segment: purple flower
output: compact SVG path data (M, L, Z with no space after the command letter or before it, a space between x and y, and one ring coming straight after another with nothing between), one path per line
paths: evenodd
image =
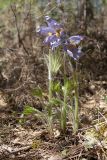
M75 36L71 36L68 40L71 44L78 45L84 38L84 36L77 35Z
M53 33L51 34L55 33L55 30L53 28L49 27L41 26L41 27L37 29L37 33L39 33L44 36L48 36L49 33Z
M77 48L73 48L69 49L67 48L66 52L67 52L69 56L73 58L74 60L78 60L82 55L82 51L80 50L83 48L79 47Z
M61 39L59 38L54 34L55 35L48 36L45 38L44 43L45 44L46 44L50 46L53 51L55 49L53 48L59 47L57 46L61 45Z
M48 16L45 16L46 22L47 22L47 26L41 26L38 30L37 32L44 36L45 36L44 43L45 44L50 46L52 50L53 50L59 46L62 46L64 50L65 51L67 52L69 56L73 58L75 60L77 60L81 57L82 53L81 49L83 49L79 46L80 44L80 43L84 38L84 36L77 35L73 36L72 36L67 39L67 37L66 33L65 33L62 25L60 24L55 20L54 20Z
M61 0L56 0L57 4L61 4Z
M68 54L70 56L75 60L78 60L83 54L81 45L80 47L79 45L82 40L84 40L84 36L77 35L75 36L71 36L67 41L67 43L65 47L65 50Z
M57 29L61 29L63 26L57 22L57 21L52 19L51 17L47 16L45 16L46 21L48 25L48 27L51 27L55 29L56 30Z

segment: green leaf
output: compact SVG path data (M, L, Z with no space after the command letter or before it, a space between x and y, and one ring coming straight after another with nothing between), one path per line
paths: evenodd
M27 104L24 108L23 115L26 116L27 116L34 113L36 117L37 117L43 121L46 121L46 117L47 119L46 115L37 109L32 107L28 105Z
M39 87L37 88L32 90L32 95L40 98L44 95L43 94L42 89Z
M51 102L50 100L51 105L59 106L59 105L63 103L63 101L61 101L61 100L56 98L52 98Z
M35 110L36 109L28 105L27 104L24 108L23 114L26 116L36 112Z
M53 82L52 85L52 91L55 92L59 93L61 89L61 85L60 82Z
M17 2L16 0L0 0L0 9L4 9L10 6L10 4L16 1Z
M67 156L68 151L69 150L65 149L61 152L62 156L66 157L64 156Z
M62 86L63 93L66 95L67 95L73 90L74 86L72 80L66 79L65 78L64 86Z
M51 69L52 73L55 73L56 74L59 70L62 64L62 59L61 55L60 55L56 53L52 55L52 65Z
M107 96L104 96L104 99L107 104Z
M57 53L51 53L45 57L45 60L48 67L48 70L51 70L52 73L55 74L58 72L62 64L62 55L61 57L60 53L56 52ZM52 62L49 62L50 61Z

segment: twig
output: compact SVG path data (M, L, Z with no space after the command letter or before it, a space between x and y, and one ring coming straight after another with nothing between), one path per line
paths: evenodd
M21 87L25 87L24 86L27 82L26 80L24 83L16 88L14 88L4 89L4 91L9 92L17 91L18 90L23 88Z
M11 154L23 151L25 151L32 148L32 146L25 146L27 147L22 147L11 152L9 153L13 153Z
M22 39L20 35L20 31L18 25L17 17L14 9L12 5L11 4L11 9L13 13L15 19L15 23L17 31L19 44L19 48L21 46L23 46L24 51L28 54L26 55L29 55L29 53L24 44Z

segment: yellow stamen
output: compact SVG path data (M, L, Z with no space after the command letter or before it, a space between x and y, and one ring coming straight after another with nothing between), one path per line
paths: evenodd
M51 36L53 34L50 32L48 32L48 35Z
M56 32L56 36L59 37L60 37L60 33L58 32Z
M70 40L70 44L75 45L76 45L74 40Z

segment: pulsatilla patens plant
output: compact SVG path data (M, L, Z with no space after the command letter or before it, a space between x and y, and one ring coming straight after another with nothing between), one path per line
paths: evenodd
M79 60L79 59L83 54L81 44L83 41L85 36L77 35L69 37L68 37L64 29L63 24L58 23L57 21L48 16L45 16L45 21L46 19L47 26L40 26L37 30L37 31L40 35L44 36L44 42L43 40L44 45L50 46L49 47L48 64L48 69L49 89L49 98L50 106L48 106L48 112L49 124L51 131L52 129L52 121L53 117L51 116L53 115L52 110L51 101L53 97L52 91L53 77L53 72L55 72L55 67L57 68L56 71L57 71L60 69L61 65L63 66L63 75L64 83L62 87L61 85L63 97L63 103L61 100L61 113L60 120L61 128L64 132L66 131L67 113L68 108L67 105L67 100L69 95L70 85L71 85L71 83L73 87L70 87L74 90L74 94L72 98L72 95L71 97L75 103L73 104L75 105L72 110L71 108L73 115L73 130L75 134L78 130L78 125L79 121L78 114L78 84L77 67L76 68L77 69L73 69L71 81L67 79L66 74L66 64L65 66L66 60L66 56L69 55L68 57L71 59L71 57L76 64L75 66L77 66L77 61ZM62 65L61 62L61 57L63 57L63 63ZM59 53L60 51L60 55ZM56 55L56 59L55 57Z

